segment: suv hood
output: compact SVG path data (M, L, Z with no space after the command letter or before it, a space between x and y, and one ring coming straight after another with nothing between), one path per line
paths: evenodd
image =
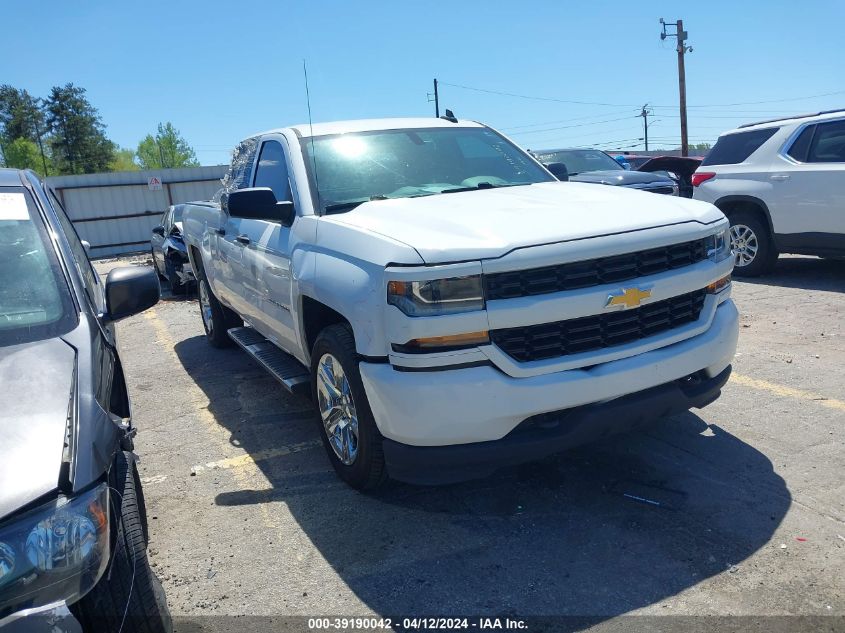
M0 348L0 423L0 520L24 505L56 489L58 485L76 360L75 350L58 338L19 345Z
M719 220L723 215L712 205L673 196L665 196L628 189L567 182L550 182L539 184L401 199L379 200L364 203L347 213L329 216L326 220L380 234L413 247L427 264L496 258L519 248L639 230L692 221L707 224Z
M583 172L570 176L570 181L575 182L583 182L622 186L638 185L662 182L672 186L672 181L663 176L644 172L624 170L600 170L598 171Z

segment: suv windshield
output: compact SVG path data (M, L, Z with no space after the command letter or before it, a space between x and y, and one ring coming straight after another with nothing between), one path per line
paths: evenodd
M538 151L535 154L539 161L545 164L556 163L562 163L566 165L569 175L575 175L579 173L602 170L625 170L619 163L603 151L586 149L582 150Z
M364 202L371 200L414 197L468 190L551 182L556 180L521 150L488 128L447 128L404 129L330 135L301 139L304 157L313 185L318 191L322 211L329 213L347 211Z
M0 346L13 345L56 336L69 330L76 323L68 287L46 230L28 191L22 187L2 187L0 191Z

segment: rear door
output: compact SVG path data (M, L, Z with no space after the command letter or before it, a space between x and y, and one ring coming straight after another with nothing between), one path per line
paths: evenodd
M845 249L845 119L806 124L792 136L778 156L771 175L772 193L769 205L775 224L775 232L784 236L781 240L786 249L809 250L833 248Z
M232 217L224 210L224 225L217 235L218 255L214 260L214 288L215 294L242 316L247 318L249 314L248 287L248 278L245 268L246 225L248 220ZM252 179L258 139L251 138L242 142L235 150L230 170L224 181L224 187L230 191L249 187Z
M249 240L243 250L244 288L249 306L249 320L256 329L288 351L295 349L294 322L291 309L292 297L292 286L290 252L291 228L271 221L243 219L240 223L241 235ZM261 145L253 183L253 187L270 187L278 201L293 201L289 175L288 147L284 137L276 135L265 139Z

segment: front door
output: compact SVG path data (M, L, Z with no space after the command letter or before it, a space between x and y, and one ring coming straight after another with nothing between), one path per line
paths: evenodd
M244 287L247 299L249 320L256 329L283 348L290 351L295 348L294 320L292 313L292 283L290 253L291 228L275 222L252 220L241 220L240 231L249 241L243 252ZM278 201L292 201L287 159L282 138L276 139L271 138L264 141L261 147L253 187L268 187L272 189Z

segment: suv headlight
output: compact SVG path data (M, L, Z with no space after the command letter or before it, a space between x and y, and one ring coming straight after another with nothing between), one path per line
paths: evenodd
M723 261L732 255L729 231L729 227L725 227L709 237L707 244L707 250L708 258L716 262Z
M412 317L451 314L484 309L484 302L481 275L468 276L424 281L389 281L387 289L387 302L398 307L405 314Z
M109 559L109 529L108 486L104 483L72 498L60 497L0 525L0 619L13 612L62 600L70 604L79 599L94 586L104 571Z

